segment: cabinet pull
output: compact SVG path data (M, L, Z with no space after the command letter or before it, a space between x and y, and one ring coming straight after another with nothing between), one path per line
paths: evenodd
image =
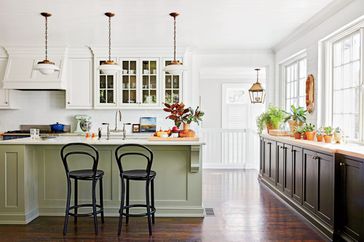
M339 165L341 166L345 166L346 164L342 162L340 162Z

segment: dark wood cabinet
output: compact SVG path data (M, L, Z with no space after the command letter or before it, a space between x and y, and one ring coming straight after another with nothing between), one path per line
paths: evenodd
M334 197L334 161L332 156L327 155L308 150L304 150L303 153L303 206L317 216L323 221L330 225L333 225Z
M302 204L302 191L303 185L302 181L303 177L302 175L303 167L302 157L303 155L302 148L300 148L293 146L292 149L292 181L293 179L292 190L293 199L296 203Z
M276 175L276 185L279 190L283 191L284 181L284 169L285 151L284 144L279 142L277 142L277 152Z
M295 143L284 142L279 138L270 140L265 138L261 142L261 166L262 182L267 185L270 189L282 198L332 240L337 241L364 241L364 159L355 158L340 154L335 153L331 154L321 150L308 149L306 147L300 147Z
M314 212L316 208L317 192L317 166L316 153L308 150L304 150L303 153L303 206L307 209L313 212Z
M317 179L317 214L322 220L331 225L333 225L334 209L334 161L333 156L317 153L316 159L318 163L317 174L318 175Z
M337 191L337 196L338 203L336 207L337 215L339 218L337 223L338 233L340 237L346 240L360 241L364 241L364 161L356 158L339 155L336 161L336 165L339 176L337 180L339 184L339 188Z
M291 197L292 196L293 178L293 160L294 158L293 153L293 149L292 145L285 144L283 150L284 148L285 153L285 157L283 167L283 178L284 176L283 182L283 186L284 192L286 195Z
M275 176L276 170L276 141L264 140L264 147L263 158L264 156L263 168L262 173L264 177L268 178L270 182L274 184L276 175Z

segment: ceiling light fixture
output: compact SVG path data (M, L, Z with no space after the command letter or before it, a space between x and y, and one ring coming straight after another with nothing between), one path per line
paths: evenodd
M266 93L261 84L259 81L259 73L260 69L255 69L256 72L257 70L257 80L252 86L249 90L250 97L251 103L255 104L256 103L264 103Z
M176 57L176 17L180 14L176 12L173 12L169 14L174 20L174 56L173 61L164 68L164 71L169 73L170 74L174 75L178 75L183 73L183 71L187 70L183 63L177 60Z
M112 60L111 59L111 18L115 16L115 14L110 12L106 12L105 14L108 18L109 26L108 32L109 30L108 41L108 60L103 63L99 66L99 70L104 74L109 75L113 75L117 73L119 71L121 71L121 66L120 66L115 62Z
M44 18L45 16L45 59L42 61L38 62L35 68L37 70L43 74L45 75L49 75L53 73L55 72L53 71L59 71L59 67L56 66L55 63L48 60L48 17L52 16L51 15L50 13L42 12L41 14Z

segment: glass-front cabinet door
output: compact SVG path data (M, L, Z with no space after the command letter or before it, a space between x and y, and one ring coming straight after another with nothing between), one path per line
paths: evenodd
M148 105L154 105L158 103L158 79L159 81L158 74L159 73L158 66L158 60L156 59L142 59L141 62L141 82L141 101L140 99L141 104Z
M122 104L138 104L138 99L137 95L138 91L138 70L137 65L138 67L138 61L136 60L123 60L122 63L122 87L121 85L122 94L121 92L122 98Z
M96 86L97 90L96 97L96 102L97 106L113 107L116 106L116 83L117 75L108 75L104 74L99 70L97 70L98 75L97 78ZM105 61L98 61L99 65L100 65Z
M163 102L170 103L182 102L182 76L180 75L172 75L166 72L163 72L164 86L164 98ZM165 66L171 63L171 60L164 60L164 66Z

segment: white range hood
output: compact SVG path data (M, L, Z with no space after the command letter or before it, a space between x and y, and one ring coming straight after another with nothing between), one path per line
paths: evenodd
M20 47L4 47L8 54L8 61L3 81L3 88L6 89L33 90L65 90L67 83L66 67L67 57L67 47L59 48L50 48L48 52L52 54L48 57L61 69L49 75L44 75L34 68L38 62L44 60L44 49L40 48Z

